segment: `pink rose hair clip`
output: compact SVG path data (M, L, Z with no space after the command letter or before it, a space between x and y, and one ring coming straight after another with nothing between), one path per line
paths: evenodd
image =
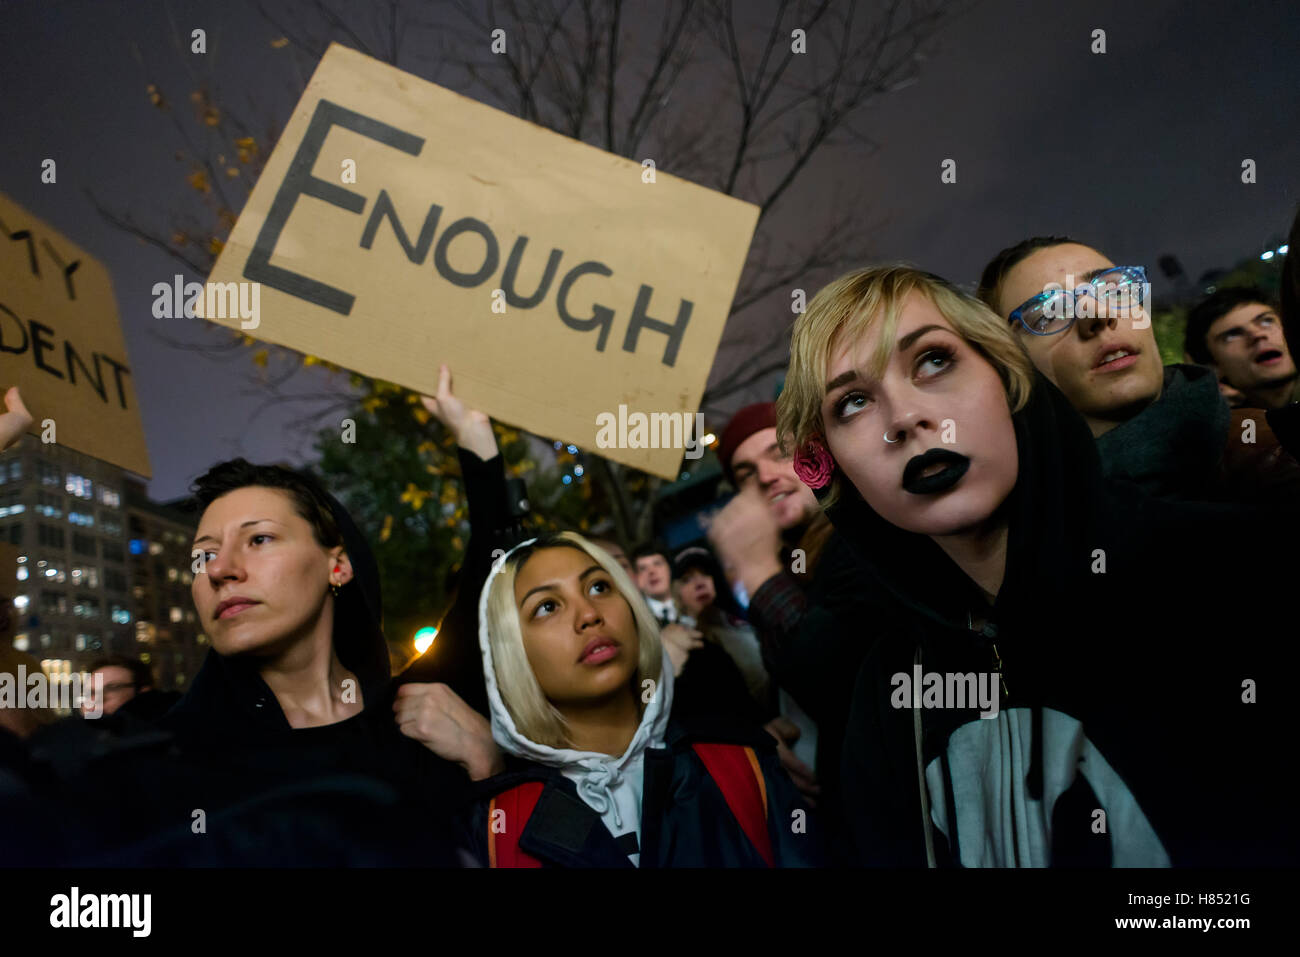
M818 438L812 438L797 448L793 461L793 466L796 476L805 484L815 491L819 490L829 484L834 470L834 462L829 452Z

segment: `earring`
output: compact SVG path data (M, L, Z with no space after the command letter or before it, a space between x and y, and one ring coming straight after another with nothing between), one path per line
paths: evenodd
M332 595L335 599L339 596L340 592L340 587L338 583L331 582L329 587Z

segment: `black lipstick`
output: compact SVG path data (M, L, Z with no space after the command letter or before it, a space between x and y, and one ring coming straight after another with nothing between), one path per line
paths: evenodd
M952 451L939 448L933 448L922 454L914 457L907 463L903 473L902 487L911 494L926 495L944 492L956 485L969 469L970 461L968 457ZM937 473L923 477L922 473L928 468L936 465L944 466Z

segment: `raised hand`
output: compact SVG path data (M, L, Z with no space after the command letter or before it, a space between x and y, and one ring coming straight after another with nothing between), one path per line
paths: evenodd
M488 461L499 453L489 417L480 411L471 409L453 394L451 372L445 363L440 368L439 383L435 397L421 396L421 401L426 410L449 430L460 447L472 452L484 461Z
M7 411L0 414L0 450L8 449L23 435L35 419L25 406L17 386L13 386L8 389L4 396Z

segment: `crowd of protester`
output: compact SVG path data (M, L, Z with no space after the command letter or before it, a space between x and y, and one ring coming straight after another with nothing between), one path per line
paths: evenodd
M793 324L789 366L778 401L741 408L721 432L717 456L734 495L712 516L706 536L679 549L602 534L531 534L512 501L490 420L457 398L446 366L425 406L456 439L472 529L455 595L432 647L399 675L391 675L377 562L360 527L316 478L281 466L222 461L196 480L194 605L213 647L185 695L156 691L148 667L126 657L99 660L81 716L54 720L48 710L0 705L0 859L17 865L828 866L1244 866L1300 863L1300 830L1280 775L1294 719L1286 705L1295 656L1287 627L1300 495L1300 386L1290 348L1299 347L1300 256L1286 258L1280 304L1259 288L1220 288L1189 311L1182 364L1163 365L1153 330L1146 271L1067 237L1031 237L993 256L972 295L941 277L901 264L859 268L826 285ZM39 662L13 649L8 617L0 643L0 678L39 673ZM33 421L15 388L0 419L0 442L13 443Z

